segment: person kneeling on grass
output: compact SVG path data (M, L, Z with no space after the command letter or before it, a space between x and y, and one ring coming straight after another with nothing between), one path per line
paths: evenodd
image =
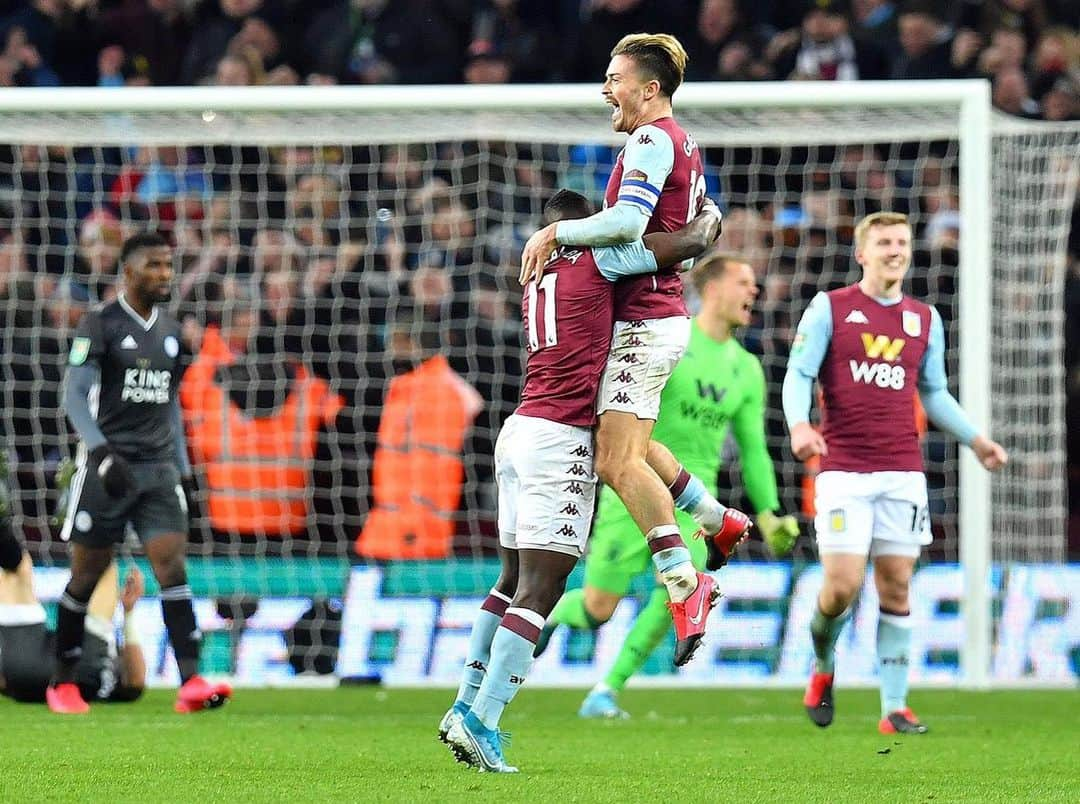
M143 653L134 630L131 612L144 590L143 576L137 566L131 564L121 591L114 561L100 579L88 603L82 654L75 669L75 679L84 700L91 702L133 702L141 696L145 685L146 667ZM47 629L45 609L34 595L31 558L18 543L8 528L0 536L0 693L18 702L45 703L47 688L55 670L55 632ZM117 645L113 616L118 601L124 606L123 644Z

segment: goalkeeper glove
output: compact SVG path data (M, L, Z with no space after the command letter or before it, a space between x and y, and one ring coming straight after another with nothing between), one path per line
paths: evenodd
M106 443L97 447L90 452L90 458L96 463L98 475L107 494L114 498L121 498L128 494L135 484L134 475L127 461L117 453Z
M58 495L54 513L50 520L50 524L54 527L60 529L65 523L72 480L77 468L74 461L66 457L58 463L54 478L54 483Z
M756 524L764 540L773 556L778 558L788 555L792 550L799 535L799 527L796 519L793 515L778 516L771 511L763 511L756 517Z

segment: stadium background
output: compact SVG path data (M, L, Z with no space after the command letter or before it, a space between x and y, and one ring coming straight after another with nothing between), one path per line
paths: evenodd
M55 468L74 446L56 403L70 330L85 305L115 292L118 245L127 233L147 224L171 231L178 250L177 306L193 361L219 331L251 358L215 366L209 377L251 419L271 419L305 388L321 414L293 433L312 437L296 447L305 517L282 516L276 528L213 521L204 466L200 510L192 528L193 582L208 640L207 669L259 683L291 674L286 647L311 641L313 651L292 650L297 667L363 678L388 673L398 681L451 680L475 599L494 578L491 454L497 428L516 403L522 369L514 264L548 194L565 183L597 195L615 154L607 146L456 141L310 147L133 145L129 147L0 146L3 418L18 524L39 564L63 566L66 553L53 525ZM416 2L288 3L72 2L11 3L0 26L0 84L7 86L116 86L599 81L611 43L627 31L671 29L689 45L691 80L990 77L997 109L1013 115L1059 121L1078 119L1079 20L1067 2L880 3L724 2ZM748 149L707 149L709 191L727 210L726 244L751 254L763 288L756 317L742 339L764 361L773 393L769 425L785 511L804 510L804 471L785 451L778 393L793 321L815 291L851 280L851 222L885 205L912 214L919 247L912 290L955 319L958 216L956 143L893 142L763 153ZM371 474L388 381L411 365L418 350L440 351L485 402L462 447L464 480L447 541L419 556L407 539L357 553L355 541L373 506ZM694 679L761 680L801 681L807 654L798 604L814 581L812 541L804 535L792 564L768 563L758 544L728 574L722 650ZM1000 677L1069 680L1077 674L1076 567L1030 566L994 574L1000 605L999 640L1018 640ZM959 633L956 627L955 448L931 431L926 440L939 563L919 573L920 632L935 635L914 669L917 681L954 680ZM617 646L633 610L626 607L598 641L573 634L548 679L584 684ZM1080 374L1080 226L1074 209L1066 289L1069 422L1075 423ZM1080 426L1068 429L1072 500L1077 501ZM1080 556L1080 513L1073 503L1067 556ZM44 598L54 589L63 569L41 571ZM146 600L145 628L154 630L154 601ZM647 669L662 675L669 663L660 654ZM170 669L162 639L161 651L151 668ZM804 48L800 27L824 49ZM721 479L740 495L737 472ZM291 627L302 614L314 627ZM850 670L865 681L872 667Z

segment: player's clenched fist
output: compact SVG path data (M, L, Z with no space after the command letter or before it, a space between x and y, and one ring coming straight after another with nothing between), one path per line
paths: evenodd
M998 443L979 434L971 443L971 447L983 467L989 471L995 471L1003 467L1008 462L1008 455L1005 449Z
M828 450L823 436L807 422L802 422L791 428L791 449L796 458L800 460L806 460L814 456L828 455Z

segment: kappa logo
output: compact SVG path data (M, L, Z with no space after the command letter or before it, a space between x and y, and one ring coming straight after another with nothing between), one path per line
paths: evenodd
M121 341L120 348L126 350L133 350L138 348L138 345L132 335L129 334Z
M650 145L654 144L654 142L648 133L644 133L639 136L638 143L640 145Z
M568 453L578 457L588 457L590 453L589 449L583 445L579 445Z
M561 528L556 531L556 534L569 537L576 537L576 530L572 526L568 524L564 524Z
M572 516L579 516L580 512L578 508L575 504L567 502L561 510L560 508L560 513L566 514Z
M617 362L633 364L637 364L639 362L638 358L636 354L630 353L623 356L619 358Z
M627 346L636 347L645 346L644 342L638 337L636 335L632 335L627 339L626 344Z
M588 470L579 463L575 463L567 470L567 474L578 476L584 476L589 474Z
M646 327L646 321L639 320L635 321L628 322L628 327L632 329L640 329Z
M467 665L469 669L477 670L482 672L486 672L486 665L482 662L478 660L474 660Z
M613 378L613 381L617 382L626 383L634 383L634 378L632 373L625 369Z
M584 494L584 490L581 484L575 481L572 481L563 488L563 493L569 493L581 496Z
M624 392L618 392L611 398L610 402L620 404L628 404L632 401L630 396Z
M867 325L870 323L864 313L857 309L853 309L846 317L844 323L854 323Z
M683 145L683 150L687 157L691 157L693 153L698 147L693 137L687 132Z

